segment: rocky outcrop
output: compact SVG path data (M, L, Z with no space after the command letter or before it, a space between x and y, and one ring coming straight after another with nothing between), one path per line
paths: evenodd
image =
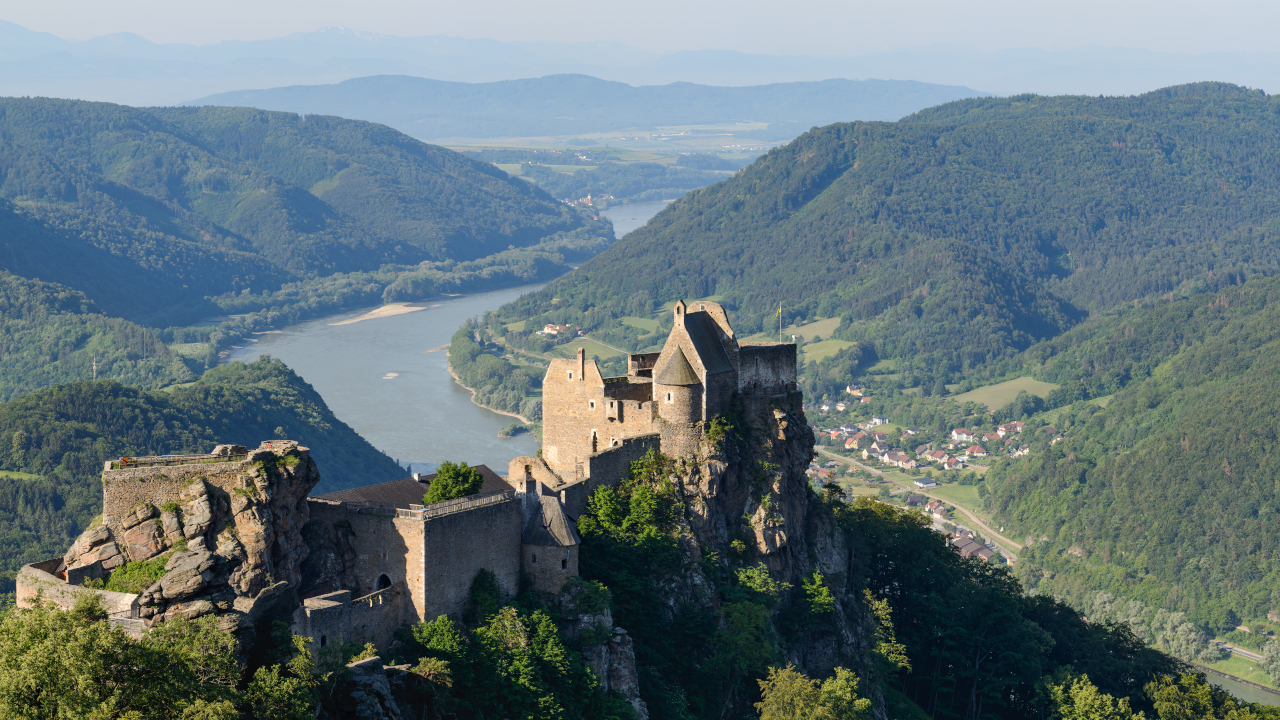
M717 443L703 441L696 455L678 459L677 485L689 511L681 545L686 560L681 573L661 580L662 596L672 617L683 603L713 609L716 602L711 582L703 573L701 559L712 556L723 564L736 557L747 565L764 564L773 578L799 588L815 569L820 571L840 599L840 612L802 642L789 642L785 658L813 676L829 675L835 666L862 667L869 649L862 627L863 609L852 593L840 593L850 574L851 551L830 513L809 488L805 472L813 456L813 434L802 412L800 392L783 397L744 398L741 410L731 420L739 427ZM745 545L745 554L733 549L735 540ZM780 611L785 609L790 599L784 598Z
M336 685L322 717L346 720L401 720L402 716L399 706L393 696L392 684L380 658L374 657L348 664Z
M101 578L128 562L167 557L163 576L139 595L139 615L150 623L182 616L192 618L212 613L230 615L223 624L229 629L248 631L264 611L253 601L271 587L286 584L298 587L308 551L301 532L308 519L307 495L320 478L307 448L290 441L272 441L250 452L239 446L219 446L211 456L228 458L229 462L208 464L209 473L186 466L180 481L160 507L146 500L108 525L99 524L82 534L64 556L62 568L71 584L79 584L84 578Z
M602 688L606 693L616 692L628 701L634 708L637 720L648 720L648 710L645 702L640 698L639 685L633 642L625 630L619 627L614 627L607 641L595 646L586 646L582 648L582 658L600 680Z

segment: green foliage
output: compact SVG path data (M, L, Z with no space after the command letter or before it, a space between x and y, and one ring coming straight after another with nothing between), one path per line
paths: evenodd
M815 568L813 572L803 583L803 588L805 595L805 604L809 613L814 616L819 617L828 615L837 609L836 599L827 586L820 571Z
M436 474L423 498L423 504L428 505L468 496L477 493L483 484L483 477L477 469L468 467L467 462L455 463L445 460L439 467Z
M737 569L734 574L738 584L728 591L729 596L751 601L766 607L774 607L791 588L790 584L774 580L770 575L765 563L761 562L752 567L746 567ZM822 585L819 577L817 584Z
M1067 439L1051 446L1043 434L1032 436L1031 454L1015 462L997 462L986 475L986 508L1019 535L1038 538L1019 558L1018 572L1027 585L1068 599L1083 607L1100 591L1142 602L1148 623L1156 609L1185 614L1190 622L1211 633L1229 631L1244 618L1263 617L1280 605L1280 545L1280 489L1274 481L1280 470L1270 448L1280 439L1274 419L1280 411L1274 375L1280 368L1280 280L1261 278L1217 294L1195 296L1099 318L1038 349L1055 368L1097 367L1103 377L1115 375L1129 378L1106 406L1080 402L1060 410L1055 425ZM1090 371L1073 384L1087 389L1100 375Z
M82 718L129 718L133 720L233 720L252 708L254 718L314 718L315 710L309 707L311 675L295 676L294 671L309 672L306 664L293 663L288 670L275 666L260 669L246 690L241 692L242 672L235 637L219 630L214 615L191 621L179 618L158 625L133 641L121 628L108 622L96 596L86 596L70 611L62 611L49 605L10 612L0 618L0 717L78 720Z
M0 468L31 473L40 479L0 484L0 571L10 584L20 565L61 555L101 509L101 471L104 461L121 457L208 452L217 443L236 443L254 447L280 423L295 428L295 438L312 448L312 456L324 472L316 493L362 484L376 478L395 479L404 471L334 416L317 392L276 359L260 359L250 364L234 363L209 371L194 385L165 392L148 392L106 381L76 383L32 393L0 405Z
M156 582L164 575L165 568L170 556L166 554L149 560L127 562L122 566L112 571L103 588L110 591L137 594Z
M488 622L492 616L501 609L503 602L502 592L496 577L491 571L482 568L473 579L469 591L467 610L466 614L468 622L475 624L483 624Z
M1085 675L1063 684L1048 686L1049 696L1057 716L1064 720L1136 720L1145 716L1141 713L1134 714L1126 698L1116 699L1098 690Z
M770 667L767 678L758 681L761 691L761 701L755 704L762 720L861 720L871 714L871 700L857 697L858 679L852 672L842 667L835 668L833 676L822 682L809 678L792 665L782 668Z
M1085 621L1078 610L1046 596L1029 596L1007 570L983 562L962 560L919 513L907 513L869 498L859 498L852 504L832 507L855 552L856 582L878 597L866 597L879 628L892 605L892 641L877 634L877 651L887 672L899 672L906 695L920 699L924 711L940 718L989 716L1006 718L1025 717L1045 696L1039 680L1059 672L1083 673L1097 680L1101 691L1117 698L1127 698L1136 706L1150 707L1141 688L1159 676L1182 671L1182 663L1147 646L1125 626ZM892 667L909 661L910 673Z
M1273 639L1266 643L1262 653L1262 658L1260 662L1261 668L1269 674L1273 683L1280 685L1280 642Z
M445 616L415 626L412 633L424 652L414 671L433 682L435 696L432 701L443 711L466 717L533 717L569 720L580 716L606 720L630 720L634 716L628 703L606 696L594 674L584 666L580 655L566 647L550 617L542 610L526 614L507 606L490 615L485 623L468 632Z
M486 351L486 347L477 343L475 339L477 327L473 322L468 322L454 334L450 345L449 356L450 367L465 386L475 391L475 401L482 405L507 412L518 413L524 409L525 397L535 385L535 381L526 370L517 368L505 359ZM531 421L541 419L540 402L535 417L524 416Z

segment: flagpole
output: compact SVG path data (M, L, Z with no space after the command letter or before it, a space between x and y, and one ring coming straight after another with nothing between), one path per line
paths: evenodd
M782 304L780 303L778 314L779 326L779 342L782 343L782 321L781 316Z

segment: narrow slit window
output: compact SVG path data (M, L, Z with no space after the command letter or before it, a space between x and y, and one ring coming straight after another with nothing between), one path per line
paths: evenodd
M672 393L668 392L666 395L666 401L667 403L671 403L673 398Z

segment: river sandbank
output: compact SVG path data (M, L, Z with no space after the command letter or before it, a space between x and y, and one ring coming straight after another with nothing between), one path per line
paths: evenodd
M431 307L439 307L439 305L423 306L417 306L405 303L396 303L382 306L356 317L329 324L333 326L347 325L363 321L394 316L427 309Z

